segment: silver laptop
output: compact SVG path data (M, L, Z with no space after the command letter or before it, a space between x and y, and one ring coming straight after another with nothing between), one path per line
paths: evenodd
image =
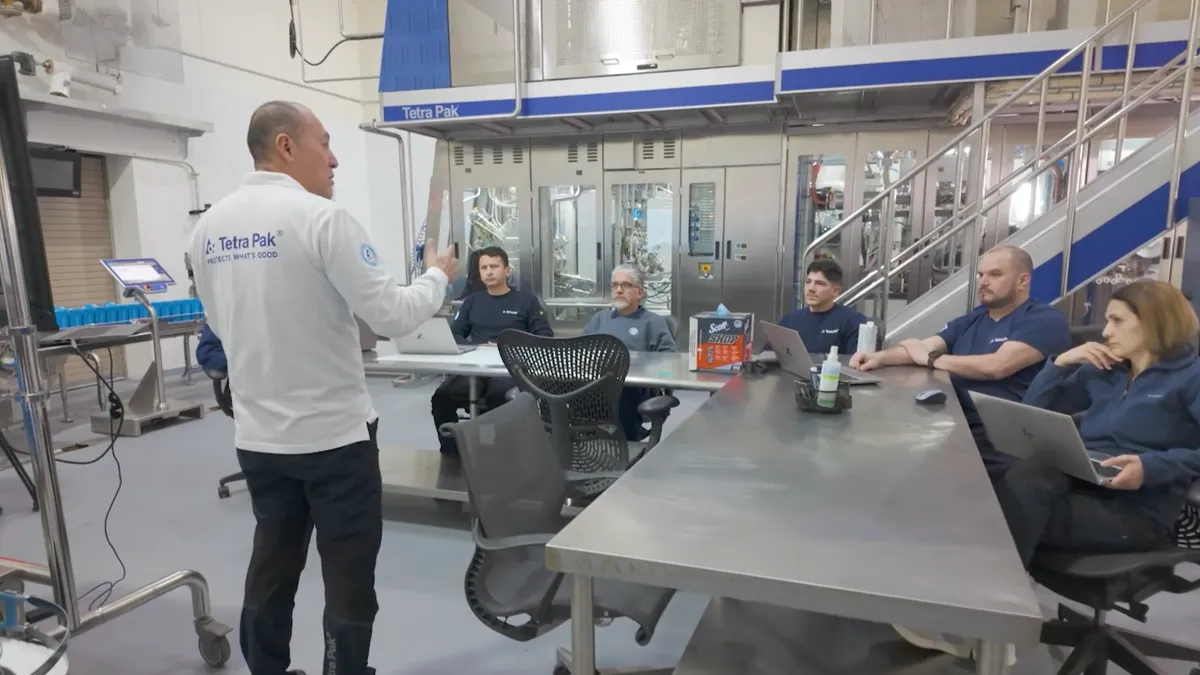
M1074 420L1068 415L976 392L970 391L970 396L986 429L988 438L996 450L1017 458L1037 457L1072 477L1100 486L1119 473L1119 467L1101 467L1099 463L1111 456L1087 450L1079 434Z
M447 320L435 317L425 322L421 327L397 340L396 346L399 353L418 355L452 355L461 354L474 350L476 347L457 345Z
M127 338L150 330L150 323L142 322L136 323L126 323L99 325L92 325L73 327L40 337L40 343L45 344L64 343L72 341Z
M797 376L809 377L815 364L797 331L768 322L762 321L758 324L763 330L783 370ZM851 386L877 384L881 381L877 377L842 366L840 380Z

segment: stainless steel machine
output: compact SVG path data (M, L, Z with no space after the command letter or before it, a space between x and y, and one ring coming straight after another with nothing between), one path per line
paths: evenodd
M511 256L515 286L540 296L552 312L556 330L567 333L580 329L592 314L608 306L608 278L615 265L635 262L646 272L648 309L675 317L683 327L689 315L724 305L768 319L802 306L806 247L950 140L955 131L935 128L828 133L777 126L706 131L651 132L562 138L438 141L425 236L439 247L454 246L464 261L471 251L489 245L503 246ZM945 156L914 187L906 186L889 208L871 210L820 248L844 267L846 289L877 265L886 228L888 249L895 255L951 218L970 201L969 151L961 158ZM887 311L891 316L964 265L964 236L957 236L890 282ZM994 245L1060 201L1063 188L1050 173L1018 192L987 226L980 247ZM997 126L990 144L989 184L1024 164L1034 141L1031 124ZM871 295L858 303L861 310L874 315L879 296ZM1130 143L1156 130L1152 123L1131 133ZM1097 143L1091 154L1101 159L1107 145ZM466 281L463 269L453 297Z

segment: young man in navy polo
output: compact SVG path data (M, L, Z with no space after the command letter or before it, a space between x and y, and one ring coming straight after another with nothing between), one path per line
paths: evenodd
M805 306L784 315L779 321L779 325L796 330L810 354L826 354L836 345L840 354L854 354L858 349L858 328L868 320L866 316L852 307L839 304L834 301L842 292L843 271L837 263L830 259L820 259L812 262L807 268L804 287L805 295ZM767 344L764 349L772 348Z
M478 279L484 288L467 295L451 323L452 333L459 344L487 345L494 344L502 332L510 328L541 336L554 336L538 297L509 287L510 270L508 254L503 248L492 246L478 250L477 261ZM458 409L469 407L470 401L469 377L451 376L445 379L432 396L431 405L435 428L440 430L443 424L458 422ZM515 385L509 377L480 378L478 395L490 410L505 403L505 393ZM442 455L457 457L458 449L454 440L438 434Z

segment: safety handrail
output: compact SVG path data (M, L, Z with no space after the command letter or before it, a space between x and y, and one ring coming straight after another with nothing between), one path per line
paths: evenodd
M896 275L909 267L974 222L975 214L973 213L959 221L949 232L943 233L921 250L889 269L887 277L889 281ZM877 275L867 288L848 291L838 298L838 302L845 304L852 304L864 298L885 282ZM987 212L1004 201L1019 189L1024 181L1013 181L1006 185L999 196L984 204L983 213ZM1140 97L1135 105L1129 105L1130 110L1139 106L1167 85L1173 82L1186 71L1180 69ZM1034 172L1029 179L1035 178L1051 168L1053 164L1075 150L1075 145L1061 150L1042 167ZM1079 143L1086 144L1110 126L1118 117L1114 116L1098 123L1095 129L1086 134Z
M1178 80L1185 70L1179 68L1180 61L1186 58L1188 52L1184 51L1146 77L1124 96L1113 101L1087 121L1087 126L1094 128L1078 140L1072 140L1077 130L1070 130L1059 140L1028 162L1015 169L987 190L982 211L986 213L1012 195L1024 184L1035 179L1050 169L1080 144L1086 144L1114 122L1126 122L1129 114L1167 86ZM964 205L959 214L945 220L929 232L892 257L888 266L888 280L903 271L969 225L977 215L977 200ZM883 283L878 269L872 269L838 297L838 302L851 304L861 300ZM1127 98L1163 74L1173 70L1166 78L1154 84L1130 103ZM1109 117L1114 108L1118 109Z
M1106 35L1151 1L1137 0L1105 25L1099 28L1089 37L1057 59L1040 73L1007 97L1003 101L979 118L939 150L928 157L896 181L817 238L806 247L804 260L808 260L811 255L874 207L895 193L899 187L910 182L976 132L981 130L1011 105L1029 93L1035 86L1048 81L1062 68L1086 50L1090 55L1094 42ZM1084 68L1085 74L1089 73L1090 65L1085 58Z

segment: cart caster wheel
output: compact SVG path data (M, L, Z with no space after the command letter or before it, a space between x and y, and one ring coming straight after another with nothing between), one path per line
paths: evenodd
M231 493L227 485L220 485L217 492L220 499L225 499L230 497Z
M553 670L553 675L571 675L570 670L568 667L561 665L556 665Z
M212 667L219 668L223 667L231 657L231 645L227 637L223 636L215 638L200 637L198 641L198 648L201 656L205 663Z
M643 628L639 628L635 634L635 641L638 646L646 646L651 640L652 636Z

